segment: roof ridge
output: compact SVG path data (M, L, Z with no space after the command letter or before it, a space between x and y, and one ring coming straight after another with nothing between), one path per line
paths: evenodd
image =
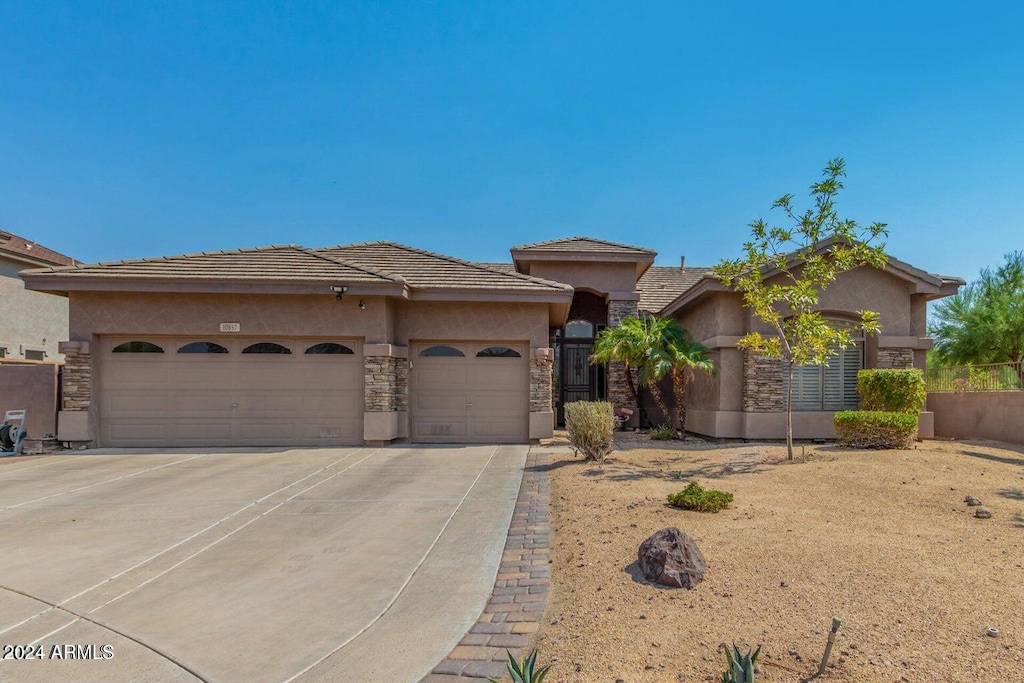
M401 249L410 252L429 256L450 262L472 267L482 271L506 277L510 277L551 287L559 290L571 289L571 286L558 282L535 277L516 272L507 272L478 263L396 242L385 240L374 241L339 245L323 248L328 249L376 245L385 245Z
M513 251L534 248L575 241L587 241L614 247L629 249L647 253L657 253L653 250L646 248L584 235L577 235L568 237L547 240L515 246L510 249Z
M333 263L339 264L356 269L371 275L405 285L408 282L400 275L372 269L360 263L346 259L339 258L328 254L319 253L316 249L304 247L298 247L302 252Z

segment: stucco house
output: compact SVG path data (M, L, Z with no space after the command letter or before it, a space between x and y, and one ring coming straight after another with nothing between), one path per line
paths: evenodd
M381 443L405 438L417 442L523 442L550 436L566 402L604 398L623 408L631 403L620 368L589 365L595 335L641 312L674 315L712 350L721 372L692 383L688 427L697 433L724 438L779 438L783 432L781 366L738 351L735 340L758 325L742 307L739 295L722 287L706 268L654 266L655 251L582 236L512 247L510 263L475 263L386 241L313 249L291 245L52 268L24 274L30 289L69 296L70 332L60 350L67 356L58 438L107 446L262 445L285 446ZM843 353L833 367L801 369L797 437L831 436L831 413L855 401L851 381L859 367L907 367L924 365L926 301L955 293L962 280L930 274L893 259L883 272L864 267L842 275L822 300L823 311L843 322L865 307L881 312L882 333ZM931 435L926 419L921 434Z
M0 358L42 361L59 361L58 343L68 338L68 298L27 290L21 277L21 271L43 267L74 265L74 259L9 232L0 230L0 321Z

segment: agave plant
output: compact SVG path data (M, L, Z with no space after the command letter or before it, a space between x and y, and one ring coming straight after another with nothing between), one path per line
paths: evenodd
M548 672L550 665L535 670L537 655L537 651L535 650L523 660L521 665L516 661L511 652L507 651L509 661L507 665L508 671L512 678L514 683L542 683ZM488 677L488 681L492 683L502 683L496 678Z
M722 674L721 683L754 683L754 668L756 660L761 650L760 645L753 653L749 652L743 656L734 642L731 652L727 647L725 651L729 668L726 672Z

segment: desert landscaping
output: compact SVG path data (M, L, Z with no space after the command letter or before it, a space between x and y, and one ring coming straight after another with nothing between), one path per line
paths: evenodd
M817 671L833 616L843 619L827 672L816 680L849 682L980 681L1012 680L1024 663L1024 448L994 442L928 440L906 450L856 450L829 444L798 444L796 460L787 462L784 445L704 442L698 439L658 442L641 433L616 433L615 450L602 462L586 461L568 449L552 448L548 470L551 500L552 586L542 627L533 644L557 681L648 683L718 680L725 669L724 645L763 646L757 681L798 681ZM677 527L694 539L707 562L706 579L691 591L647 583L637 565L637 548L644 539L664 527ZM716 515L668 507L665 496L682 490L691 481L735 494L732 505ZM975 495L993 515L983 520L964 500Z

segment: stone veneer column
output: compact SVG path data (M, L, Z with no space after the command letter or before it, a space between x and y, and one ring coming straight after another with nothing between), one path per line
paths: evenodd
M553 436L554 422L553 397L553 350L549 348L536 348L531 351L529 385L529 439L536 440Z
M743 364L744 383L743 388L743 412L763 413L772 412L781 412L785 410L785 404L783 363L779 360L765 357L745 350Z
M612 404L614 409L626 408L634 412L633 425L639 425L639 412L627 382L624 364L620 362L613 362L608 364L608 401ZM619 300L611 299L608 304L608 327L618 327L624 318L638 316L638 301L634 299Z
M881 369L911 369L915 367L914 359L915 351L913 348L897 348L879 348L877 355L877 367Z
M61 377L61 409L58 414L58 438L62 441L89 442L93 440L91 432L89 415L92 401L92 362L89 342L75 341L63 341L58 344L59 352L63 354L65 359Z
M408 361L406 348L385 344L366 344L364 350L364 441L373 444L389 442L395 439L408 436Z

